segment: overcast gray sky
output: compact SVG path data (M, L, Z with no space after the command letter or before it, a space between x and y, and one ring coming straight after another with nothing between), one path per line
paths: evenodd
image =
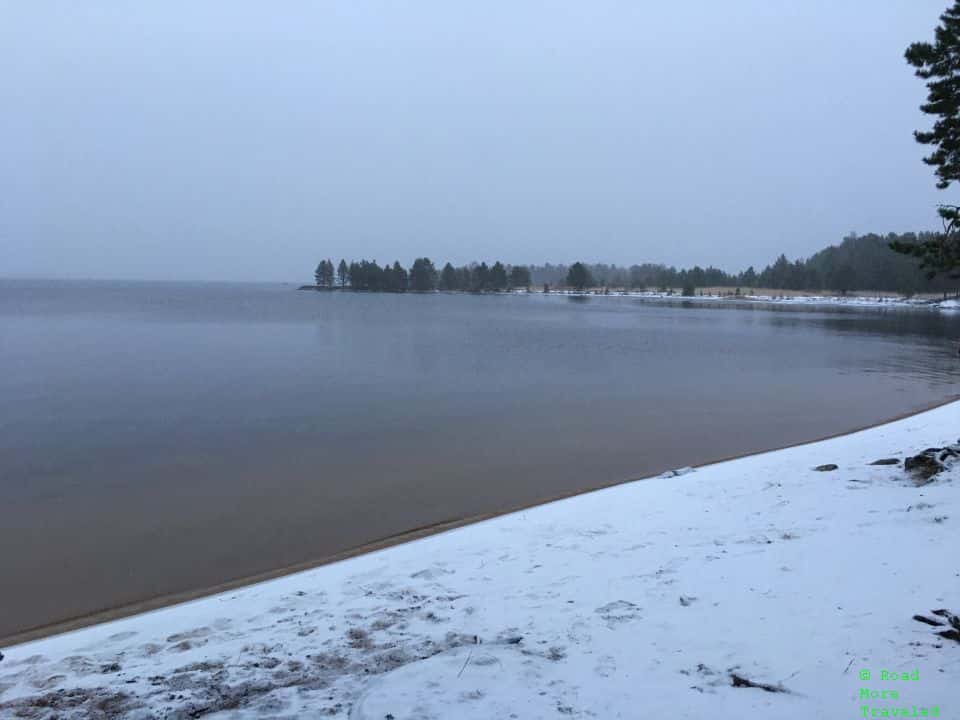
M938 190L911 132L930 123L917 109L926 92L901 56L910 41L928 39L947 0L704 0L412 2L99 2L0 0L0 275L305 281L321 256L409 261L424 253L439 262L499 259L509 262L571 261L697 263L732 269L767 263L781 252L803 257L855 230L861 233L935 228L935 204L957 198Z

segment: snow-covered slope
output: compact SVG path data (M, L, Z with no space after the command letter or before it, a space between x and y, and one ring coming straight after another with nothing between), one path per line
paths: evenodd
M951 629L943 609L960 612L960 506L954 469L917 488L900 466L869 463L956 441L960 431L960 404L955 403L901 421L840 438L709 466L689 473L640 481L528 510L237 591L3 650L0 666L0 717L335 717L377 720L413 718L864 718L862 707L938 711L941 717L960 717L960 642L938 635ZM917 680L882 679L883 672L918 673ZM811 469L830 462L840 467L832 472Z

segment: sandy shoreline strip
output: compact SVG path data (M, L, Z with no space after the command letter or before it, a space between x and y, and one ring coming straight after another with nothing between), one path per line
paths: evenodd
M3 649L0 661L0 715L45 720L180 718L336 717L363 720L534 718L696 717L739 718L760 715L780 718L914 716L951 717L960 701L960 576L951 551L960 545L960 401L857 432L616 486L489 519L265 582ZM925 484L903 468L903 458L934 447L947 467Z
M960 577L949 550L960 545L960 461L947 459L947 469L922 486L903 467L903 459L929 447L954 446L960 429L960 402L953 402L869 429L578 495L226 592L6 648L0 661L0 715L47 719L187 717L236 718L324 716L366 720L433 718L477 720L514 715L525 718L673 716L739 718L761 713L786 718L861 716L873 708L927 708L930 716L950 717L960 681Z
M0 648L13 646L107 622L113 621L207 597L310 570L454 529L605 489L652 478L629 478L590 486L566 493L551 496L537 502L512 506L496 512L453 518L392 535L328 556L192 590L162 596L26 630L0 639ZM745 458L817 443L885 425L960 401L960 395L953 395L947 399L873 423L836 433L758 451L731 455L689 467L701 468Z

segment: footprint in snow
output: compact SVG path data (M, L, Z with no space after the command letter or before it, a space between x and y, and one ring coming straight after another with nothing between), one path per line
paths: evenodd
M170 643L174 643L186 640L198 639L207 637L211 632L209 627L202 627L168 636L166 640Z
M615 629L617 625L635 620L640 617L641 611L640 607L631 602L623 600L617 600L597 608L595 612L603 619L609 628Z
M592 636L589 624L583 619L578 618L570 626L567 631L567 637L571 642L579 644L584 644L588 643L592 640Z
M604 655L599 658L594 668L594 672L601 677L608 678L614 675L617 669L617 664L615 658L609 655Z
M382 720L386 718L443 718L460 717L481 718L538 717L545 718L558 717L556 699L546 692L533 691L554 685L553 690L561 689L549 658L523 654L514 644L494 648L473 646L461 647L401 666L368 684L350 712L350 720Z
M446 569L438 566L431 568L427 568L414 573L409 577L416 579L423 579L432 580L445 575L454 574L455 571Z

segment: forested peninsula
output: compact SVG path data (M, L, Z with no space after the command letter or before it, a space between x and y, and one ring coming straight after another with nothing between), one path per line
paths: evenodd
M397 262L381 266L375 261L321 260L314 273L315 283L300 289L343 290L378 292L499 292L517 290L564 288L598 288L669 291L682 288L685 295L702 288L739 288L745 291L757 288L814 292L882 291L903 294L954 292L960 287L959 281L944 274L931 278L920 269L918 258L892 250L891 245L917 246L937 238L937 233L922 233L849 235L838 245L828 247L805 259L789 260L782 253L775 261L758 271L752 266L734 274L711 266L680 269L662 264L646 263L627 266L588 263L529 265L511 265L501 261L473 263L457 267L448 262L439 270L428 257L417 258L408 269Z

